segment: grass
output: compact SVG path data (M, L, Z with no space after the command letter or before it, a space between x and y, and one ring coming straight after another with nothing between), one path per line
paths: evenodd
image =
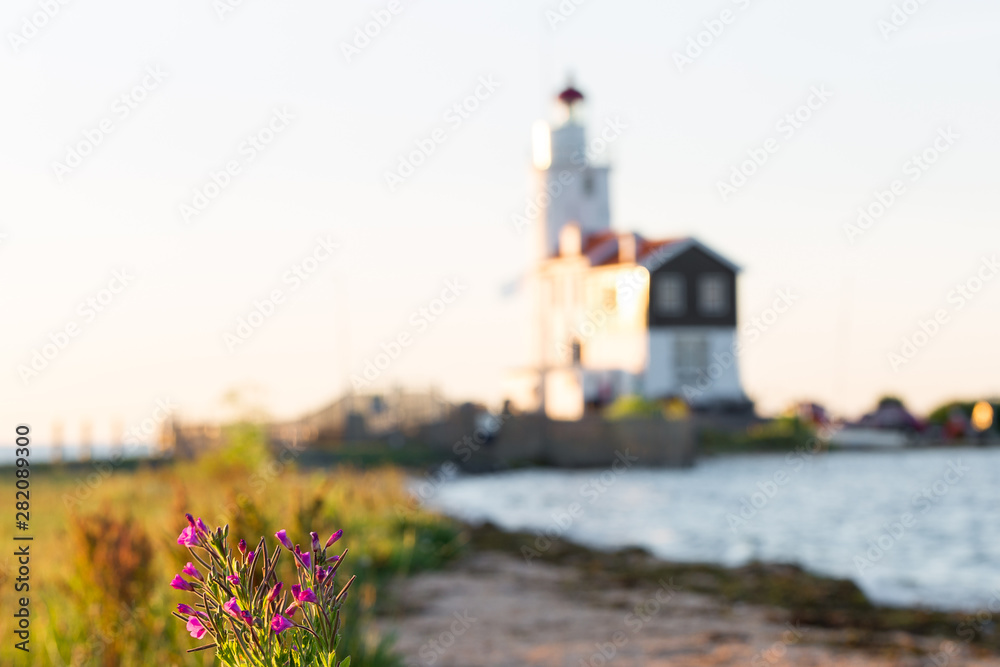
M771 452L786 452L798 449L814 448L816 444L815 433L813 429L795 418L783 418L754 425L741 433L732 433L704 428L699 435L699 452L704 455Z
M251 465L238 463L231 452L201 462L158 466L34 467L31 478L31 560L30 564L31 654L14 650L12 610L17 609L13 582L18 566L9 547L0 559L0 637L0 665L213 665L212 650L189 655L184 651L199 645L169 613L185 596L169 587L169 581L190 557L176 542L187 510L211 526L229 524L232 545L243 536L251 543L284 527L295 542L307 543L310 529L325 536L340 527L346 531L342 544L351 550L342 572L358 575L358 585L344 610L343 640L355 666L394 667L401 664L387 640L372 633L372 621L380 602L379 592L391 578L443 565L459 551L459 528L445 519L418 509L406 489L406 476L399 468L385 467L365 471L344 467L306 471L262 457L246 456ZM14 544L10 519L0 532L4 545Z

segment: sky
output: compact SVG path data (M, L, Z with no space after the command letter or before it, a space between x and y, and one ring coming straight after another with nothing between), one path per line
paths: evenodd
M513 0L488 4L441 0L277 3L261 0L176 0L169 2L7 0L0 11L0 260L0 390L7 443L16 423L30 423L43 439L59 421L71 443L85 421L100 441L116 422L128 427L154 415L160 400L181 420L226 417L225 395L235 389L282 420L318 408L342 393L391 340L410 340L372 386L435 387L451 398L499 402L506 373L529 359L529 295L507 289L529 270L531 235L510 221L532 198L531 127L553 113L553 99L570 74L587 96L586 119L595 132L611 120L625 129L600 157L612 165L612 225L656 238L693 235L742 267L738 305L741 324L762 317L780 293L794 295L794 305L745 346L739 361L745 389L766 415L799 400L817 400L842 415L857 416L888 392L923 412L948 399L1000 395L1000 278L991 281L1000 247L995 198L1000 172L1000 6L986 0L808 3L786 1ZM386 182L403 157L430 141L434 148L402 182ZM448 288L458 295L434 320L420 313ZM452 107L479 92L475 110L459 116ZM858 208L885 213L858 226ZM254 325L239 339L238 325L255 310Z

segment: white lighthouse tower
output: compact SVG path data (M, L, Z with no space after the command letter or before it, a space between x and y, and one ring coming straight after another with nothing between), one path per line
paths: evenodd
M543 121L536 124L534 132L534 163L539 175L540 200L545 204L540 216L539 235L540 260L558 256L560 234L565 224L576 223L583 237L610 229L610 212L608 182L609 167L594 165L593 156L589 154L582 110L585 96L571 84L557 96L560 120L555 128Z

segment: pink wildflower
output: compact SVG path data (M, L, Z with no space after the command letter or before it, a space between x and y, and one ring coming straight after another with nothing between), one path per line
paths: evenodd
M199 544L197 535L193 526L187 526L182 532L177 539L177 544L184 546L195 546Z
M304 589L297 585L293 585L291 589L293 596L298 603L307 602L316 603L317 599L313 590L308 588Z
M185 580L179 575L175 575L170 585L174 588L179 590L192 591L194 590L190 583Z
M279 614L273 616L270 626L272 630L275 634L279 634L285 630L292 628L294 625L290 620Z
M223 604L223 610L228 613L232 616L238 619L242 618L242 610L239 606L235 597L232 597L229 601Z
M205 627L197 617L193 616L187 621L186 628L189 631L191 636L197 639L202 639L207 631Z

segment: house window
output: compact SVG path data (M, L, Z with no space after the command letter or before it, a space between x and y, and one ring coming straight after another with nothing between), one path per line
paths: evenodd
M700 276L699 281L699 309L701 314L709 316L721 316L726 314L729 308L728 282L726 274L720 273L711 273Z
M686 311L685 277L681 274L667 273L658 275L656 279L656 309L659 314L670 316L683 316Z

